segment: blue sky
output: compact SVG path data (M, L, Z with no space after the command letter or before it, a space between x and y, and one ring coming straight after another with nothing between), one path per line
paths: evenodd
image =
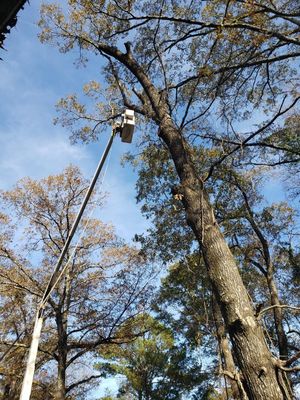
M75 54L63 55L54 48L40 43L37 37L38 31L36 24L39 14L40 0L26 5L24 10L20 12L17 26L13 29L5 42L6 51L2 51L0 56L3 60L0 64L0 91L1 95L0 114L0 189L10 189L18 179L27 176L36 179L61 172L61 170L71 163L79 166L88 179L92 176L110 134L110 126L107 127L107 133L97 143L88 145L71 145L68 138L69 134L65 129L53 125L52 120L56 116L55 104L62 97L68 94L80 91L83 84L93 79L101 79L99 59L94 63L89 63L86 68L77 68L73 65ZM106 206L99 214L100 218L115 225L117 231L123 238L130 240L135 233L141 233L148 225L135 202L135 184L136 176L128 165L125 169L120 164L120 158L123 152L129 151L129 145L123 143L116 137L112 150L102 190L110 193Z

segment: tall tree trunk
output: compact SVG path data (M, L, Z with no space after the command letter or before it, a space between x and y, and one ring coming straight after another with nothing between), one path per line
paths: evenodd
M170 117L168 108L161 95L149 79L143 68L139 65L132 54L128 43L124 54L116 48L100 42L97 49L116 59L129 69L141 84L149 100L151 109L148 116L154 120L159 126L159 135L166 145L173 160L180 182L177 193L181 195L186 215L186 221L192 229L201 247L204 258L215 296L219 304L226 327L231 339L234 354L243 376L244 387L250 400L277 400L290 399L288 392L279 383L277 379L277 372L270 352L266 344L263 332L255 317L246 289L243 283L234 258L217 223L201 178L197 174L192 161L191 150ZM131 106L130 102L125 101L125 106Z
M234 258L217 223L202 181L197 175L192 162L189 147L173 124L165 109L164 115L161 116L160 135L168 147L175 165L180 181L180 185L177 189L177 193L181 195L183 204L185 208L187 222L192 229L201 247L208 272L216 298L220 306L223 317L232 342L233 350L240 369L243 375L244 387L250 400L280 400L289 398L288 391L280 387L271 353L266 344L263 332L255 317L247 292L243 283Z

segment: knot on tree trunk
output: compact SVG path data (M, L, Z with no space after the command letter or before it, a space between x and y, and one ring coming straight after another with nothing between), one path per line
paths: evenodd
M183 189L182 185L175 185L171 188L171 192L174 198L178 200L182 200L184 196L184 187Z
M265 367L261 367L259 371L259 375L257 376L262 377L267 375L267 368Z
M231 337L237 335L239 335L245 332L245 326L242 320L243 319L236 319L231 323L229 324L228 331Z

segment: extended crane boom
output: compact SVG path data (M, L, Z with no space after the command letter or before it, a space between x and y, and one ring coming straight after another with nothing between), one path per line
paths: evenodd
M38 348L43 324L44 314L44 310L51 293L62 277L65 269L61 267L70 245L92 193L112 145L114 138L117 133L120 133L122 142L131 143L135 124L134 110L126 110L124 114L122 114L122 121L113 128L111 135L86 193L80 208L74 221L69 234L52 273L48 284L45 290L41 301L37 311L27 363L20 396L19 400L29 400L30 398Z

